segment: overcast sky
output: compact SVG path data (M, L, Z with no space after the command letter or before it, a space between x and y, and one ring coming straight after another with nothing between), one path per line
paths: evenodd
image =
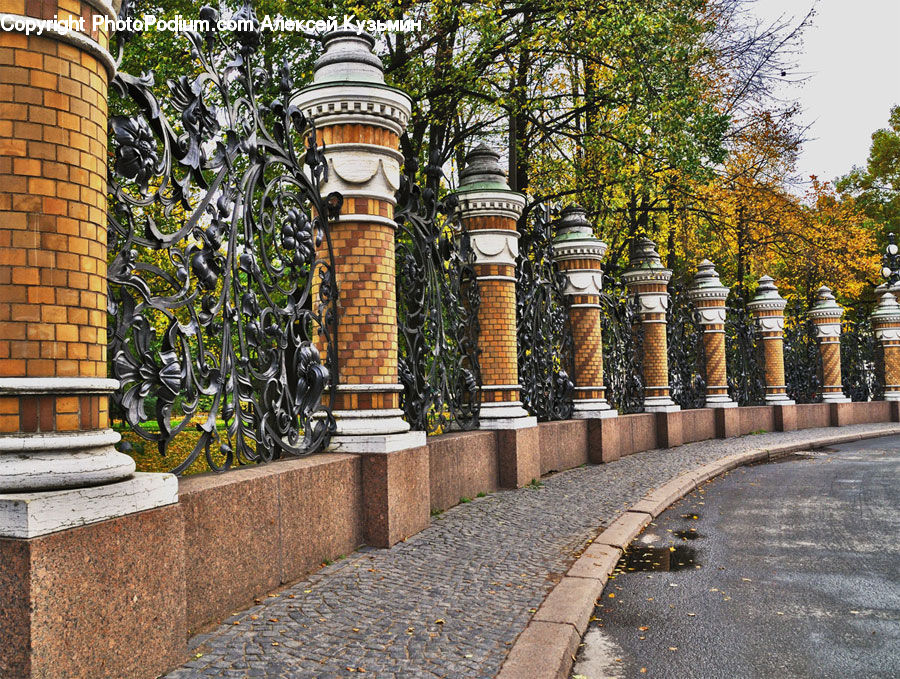
M900 103L900 0L800 0L757 0L754 12L763 19L773 19L783 14L800 18L815 4L816 12L812 26L806 33L798 69L811 77L808 81L784 93L798 98L804 110L803 121L811 126L808 135L812 139L804 146L797 169L805 177L814 173L824 180L830 180L847 172L854 164L863 166L867 157L873 131L886 126L890 107Z

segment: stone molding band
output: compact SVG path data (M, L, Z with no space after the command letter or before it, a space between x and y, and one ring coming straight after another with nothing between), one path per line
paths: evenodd
M113 379L82 377L15 377L13 378L0 378L0 396L17 396L27 394L49 394L53 393L66 394L110 394L119 387L119 382Z
M91 38L77 31L68 30L64 32L52 24L48 23L42 34L36 37L46 37L67 43L88 53L99 61L107 71L110 78L114 76L117 70L115 61L110 52L104 48ZM0 13L0 21L33 21L37 18L18 14ZM22 34L26 32L13 29L9 32Z
M120 441L121 437L119 433L112 430L103 430L61 434L55 433L39 433L27 435L0 436L0 455L4 454L26 452L45 452L74 451L114 445Z

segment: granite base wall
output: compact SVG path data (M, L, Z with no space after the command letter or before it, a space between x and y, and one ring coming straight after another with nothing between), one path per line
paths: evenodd
M187 625L191 634L253 603L254 598L302 577L318 567L324 560L352 552L363 543L361 457L354 455L323 454L302 459L277 462L269 465L238 470L226 474L193 476L181 480L178 494L184 517Z
M682 429L683 443L691 443L716 438L716 425L715 410L711 408L702 408L681 411L682 421Z
M539 423L540 473L544 475L556 471L561 471L577 467L588 462L588 424L586 419Z
M253 599L307 575L325 561L353 551L363 543L388 545L428 526L428 508L446 510L463 498L532 480L534 474L565 470L592 461L607 461L660 446L660 429L681 430L684 443L716 437L717 414L709 408L667 414L664 423L657 413L629 415L602 421L571 420L511 432L483 431L450 434L430 439L428 446L386 455L325 454L217 475L195 476L181 480L179 504L29 540L0 540L0 677L113 676L125 678L155 676L185 660L187 637L253 603ZM900 406L895 403L801 404L792 409L797 428L900 420ZM777 423L773 406L739 408L728 418L743 435L758 430L773 431Z
M657 422L655 413L642 413L619 416L620 426L619 438L620 452L620 457L656 448L658 446L657 439Z
M863 402L840 404L833 406L831 426L843 426L891 421L896 419L892 413L892 403L884 401L875 401L873 402Z
M814 404L798 404L796 407L796 422L798 430L803 429L823 427L827 427L831 426L831 409L829 404L820 403Z
M0 678L110 677L140 679L158 675L183 660L186 653L184 554L184 537L181 505L173 505L26 540L0 539Z
M428 440L429 461L430 502L432 511L443 511L459 503L461 498L472 498L481 493L495 492L499 487L498 453L496 432L490 431L472 431L435 436Z
M775 431L775 421L774 408L771 406L747 406L738 409L740 414L739 427L739 435L746 435L751 433L766 432L771 432Z

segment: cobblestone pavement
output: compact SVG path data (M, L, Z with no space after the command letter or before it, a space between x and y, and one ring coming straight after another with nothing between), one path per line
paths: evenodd
M566 571L578 550L606 524L645 493L682 472L726 455L786 443L812 443L832 436L877 429L885 425L860 425L851 427L756 435L728 440L714 440L636 454L610 464L578 468L544 478L540 487L498 492L451 509L433 519L430 527L389 550L364 548L227 621L212 632L192 639L193 653L199 656L165 676L169 679L193 677L281 677L293 679L347 677L363 674L381 679L442 677L466 679L496 675L511 645L560 575Z

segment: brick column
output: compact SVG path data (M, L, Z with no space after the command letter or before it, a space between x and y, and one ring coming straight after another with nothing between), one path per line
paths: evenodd
M747 304L755 320L757 337L763 342L763 348L766 388L765 400L767 404L791 405L794 403L786 393L783 348L784 310L786 302L779 294L772 278L764 275L759 280L756 296Z
M340 217L331 230L339 295L338 365L339 382L335 413L338 430L331 447L342 452L387 452L425 445L425 432L410 432L399 407L398 354L395 279L395 227L393 212L403 158L398 143L410 116L411 100L403 91L385 85L381 60L372 52L375 42L371 36L351 30L339 30L323 36L325 53L316 61L314 83L300 92L293 102L316 123L320 142L325 142L328 174L321 187L323 195L336 190L345 197Z
M673 272L663 267L654 242L645 238L638 238L633 245L629 270L622 275L630 293L639 300L639 314L644 333L643 346L644 408L649 412L668 412L681 410L671 399L670 394L667 355L666 312L669 302L667 287Z
M882 344L884 357L881 377L884 388L884 401L900 401L900 306L892 293L885 291L871 317L876 340Z
M845 403L851 401L843 394L842 387L840 346L841 328L841 318L844 312L843 308L836 303L834 295L828 287L822 286L817 292L817 301L808 314L815 325L822 363L823 384L820 392L823 402L836 403Z
M482 383L481 427L487 429L516 429L536 426L536 418L529 416L519 399L517 346L515 265L518 249L517 221L525 205L523 194L511 191L499 163L499 154L482 144L467 154L464 168L460 174L460 187L457 195L463 223L469 233L476 259L475 266L481 301L478 314L480 326L479 346Z
M726 368L725 334L726 301L730 289L722 285L712 262L706 259L699 264L694 280L694 284L688 293L697 311L703 331L702 339L705 357L704 369L706 384L706 393L705 406L715 408L730 408L738 406L728 395Z
M0 629L0 677L157 676L181 661L185 655L183 530L177 479L169 474L138 474L131 458L113 449L120 436L108 427L108 396L119 384L106 378L107 320L107 87L113 68L106 30L91 30L94 16L114 17L118 9L103 0L0 0L0 12L6 26L25 26L26 19L84 19L84 27L62 32L46 28L38 35L0 29Z
M571 206L563 210L553 245L557 264L566 277L565 293L570 299L570 319L574 341L575 385L574 418L612 417L618 414L606 402L603 378L603 354L600 297L602 286L601 263L608 246L593 235L593 229L586 217L585 210L578 206Z
M134 460L112 448L120 436L109 429L108 396L118 383L106 378L107 283L106 279L107 87L115 65L108 51L109 36L105 30L91 30L94 15L116 16L113 7L98 0L35 2L0 0L0 10L11 25L27 16L42 19L83 17L86 29L61 32L46 30L40 35L0 30L0 325L0 536L29 537L175 501L175 478L160 474L133 478ZM88 487L87 491L54 495L55 518L38 515L40 501L27 505L8 494Z

